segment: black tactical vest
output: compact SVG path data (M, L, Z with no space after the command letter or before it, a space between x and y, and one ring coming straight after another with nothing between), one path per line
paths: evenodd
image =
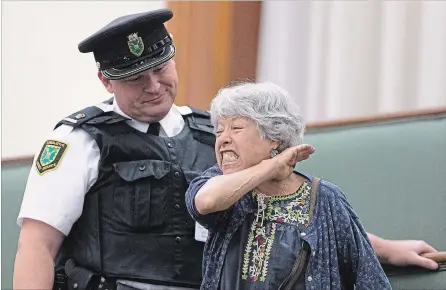
M73 259L78 266L105 277L135 280L156 284L199 287L201 279L203 243L194 239L195 222L188 214L185 204L185 193L189 183L203 171L216 163L214 148L215 138L209 116L207 112L191 108L194 113L183 116L186 123L181 133L171 138L155 136L138 131L126 124L126 118L114 112L104 112L96 107L90 107L68 117L76 122L63 120L59 123L81 128L90 134L96 141L100 151L100 157L98 179L86 195L82 214L63 243L56 263L63 266L67 259Z

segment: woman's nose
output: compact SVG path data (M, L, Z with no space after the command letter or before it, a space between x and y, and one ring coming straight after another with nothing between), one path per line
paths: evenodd
M228 132L224 131L223 132L222 131L218 137L219 141L222 145L226 144L230 144L232 140L230 134Z

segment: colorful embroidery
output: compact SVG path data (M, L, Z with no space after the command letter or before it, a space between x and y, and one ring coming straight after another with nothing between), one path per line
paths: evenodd
M287 196L281 197L271 197L270 199L271 203L275 201L281 201L288 200L288 202L284 204L273 204L268 207L267 216L266 216L268 220L283 223L298 224L303 225L307 225L309 221L309 203L311 190L311 186L306 183L295 193Z
M306 181L295 193L285 196L269 197L262 194L253 192L253 198L257 201L258 207L255 218L251 226L245 249L242 270L242 280L248 280L253 283L259 280L262 282L266 281L271 250L275 239L277 223L288 223L296 225L298 224L307 225L310 219L309 214L310 195L311 187Z
M267 257L269 258L268 248L270 251L274 236L274 232L267 235L267 229L264 224L265 212L267 208L267 205L265 201L266 196L259 194L257 196L258 208L256 215L256 219L251 226L251 229L249 234L244 256L244 261L242 269L242 279L247 280L249 270L249 279L252 284L257 281L262 273L263 264ZM252 261L250 261L250 254L252 254ZM264 280L263 276L260 280Z

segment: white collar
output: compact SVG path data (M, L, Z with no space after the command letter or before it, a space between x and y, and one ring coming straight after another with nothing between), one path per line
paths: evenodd
M163 119L159 121L161 128L160 132L160 136L165 137L173 137L181 132L184 126L184 120L181 113L185 114L189 110L185 110L184 107L179 107L173 104L169 112ZM126 121L128 125L136 129L136 130L146 133L150 125L149 123L142 122L138 120L132 118L123 112L119 107L117 103L115 98L113 98L113 104L109 105L102 103L99 104L98 107L105 111L113 111L131 120ZM190 110L187 106L186 108Z

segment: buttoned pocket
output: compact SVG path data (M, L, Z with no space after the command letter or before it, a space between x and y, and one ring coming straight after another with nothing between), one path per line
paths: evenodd
M171 163L166 161L160 160L136 160L138 161L133 161L116 163L113 165L114 169L123 180L128 182L132 182L142 178L148 177L152 177L156 179L160 179L166 175L170 171Z
M163 226L165 218L167 203L166 182L164 178L171 170L171 166L170 162L159 160L139 160L116 163L113 166L116 175L117 175L114 192L114 218L117 223L119 228L137 231L145 231Z

